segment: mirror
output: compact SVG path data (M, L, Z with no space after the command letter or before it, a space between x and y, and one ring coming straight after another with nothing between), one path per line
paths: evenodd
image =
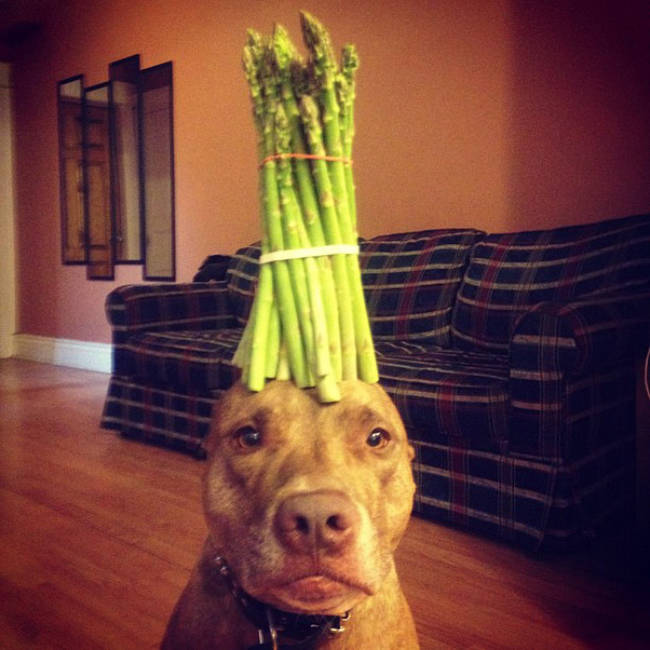
M62 260L64 264L82 264L86 262L83 175L82 117L83 95L83 76L79 75L59 82L57 87L59 132L60 203L62 222Z
M138 263L142 261L140 166L139 155L139 56L137 55L109 64L110 91L111 141L111 185L112 193L111 200L114 232L113 236L115 259L115 263Z
M87 277L93 279L113 279L114 272L113 258L111 206L110 144L109 133L110 128L109 105L110 83L106 82L87 88L84 93L83 145L84 153L84 178L87 252Z
M175 275L174 222L175 216L174 199L173 128L172 63L169 62L140 71L140 84L143 188L144 228L144 279L173 280Z
M175 280L175 236L172 63L168 62L140 71L139 54L109 64L109 81L84 88L83 75L67 78L57 83L59 131L60 201L62 227L62 260L64 264L86 264L88 279L113 280L115 264L143 264L143 278L149 280Z

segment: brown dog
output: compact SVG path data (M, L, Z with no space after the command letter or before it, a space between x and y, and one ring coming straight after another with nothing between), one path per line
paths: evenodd
M204 481L204 508L210 534L201 557L171 617L162 646L166 650L213 648L224 650L290 648L330 650L413 650L419 648L412 616L396 575L393 553L408 523L414 491L410 462L413 453L397 410L381 387L360 382L342 382L342 401L325 405L318 402L313 391L297 389L291 382L272 381L259 393L252 393L238 383L220 401L209 441L210 460Z

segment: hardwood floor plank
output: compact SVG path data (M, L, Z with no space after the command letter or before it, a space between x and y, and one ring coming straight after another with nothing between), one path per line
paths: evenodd
M200 480L205 464L178 453L130 441L97 428L108 380L106 375L15 360L0 360L0 649L42 648L127 650L157 647L170 612L187 579L205 536L200 500ZM532 556L516 548L413 517L397 555L398 570L415 616L422 649L475 648L490 650L529 648L577 649L582 648L650 648L650 597L646 574L648 549L628 537L567 556Z

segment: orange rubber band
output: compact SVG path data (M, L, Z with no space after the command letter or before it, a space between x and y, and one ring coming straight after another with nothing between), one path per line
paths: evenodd
M291 158L314 160L323 160L333 162L342 162L345 164L353 165L353 161L349 158L345 157L299 153L281 153L270 155L264 158L259 164L260 170L268 161Z

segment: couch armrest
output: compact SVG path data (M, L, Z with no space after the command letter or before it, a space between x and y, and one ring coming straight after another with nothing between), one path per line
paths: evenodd
M576 445L567 432L568 422L572 421L575 409L585 409L585 405L569 404L571 391L567 385L591 376L591 381L604 383L595 376L604 377L634 364L634 355L640 345L647 344L650 319L650 291L635 294L599 296L567 303L540 303L520 317L516 323L510 344L510 375L512 415L510 437L510 450L559 462L575 456Z
M647 341L650 322L650 291L638 294L599 296L567 303L540 303L521 316L515 325L510 345L510 369L524 372L542 370L580 374L589 370L605 367L634 354L636 348Z
M226 281L212 283L156 284L124 285L113 290L107 297L105 306L107 317L112 329L114 343L121 344L132 334L145 331L158 331L219 329L235 326L229 302Z
M129 339L136 334L149 331L212 330L235 327L236 325L229 301L226 281L212 283L156 284L124 285L113 290L107 297L105 306L107 317L112 329L113 351L113 373L126 376L132 375L134 366L132 356L129 350Z

